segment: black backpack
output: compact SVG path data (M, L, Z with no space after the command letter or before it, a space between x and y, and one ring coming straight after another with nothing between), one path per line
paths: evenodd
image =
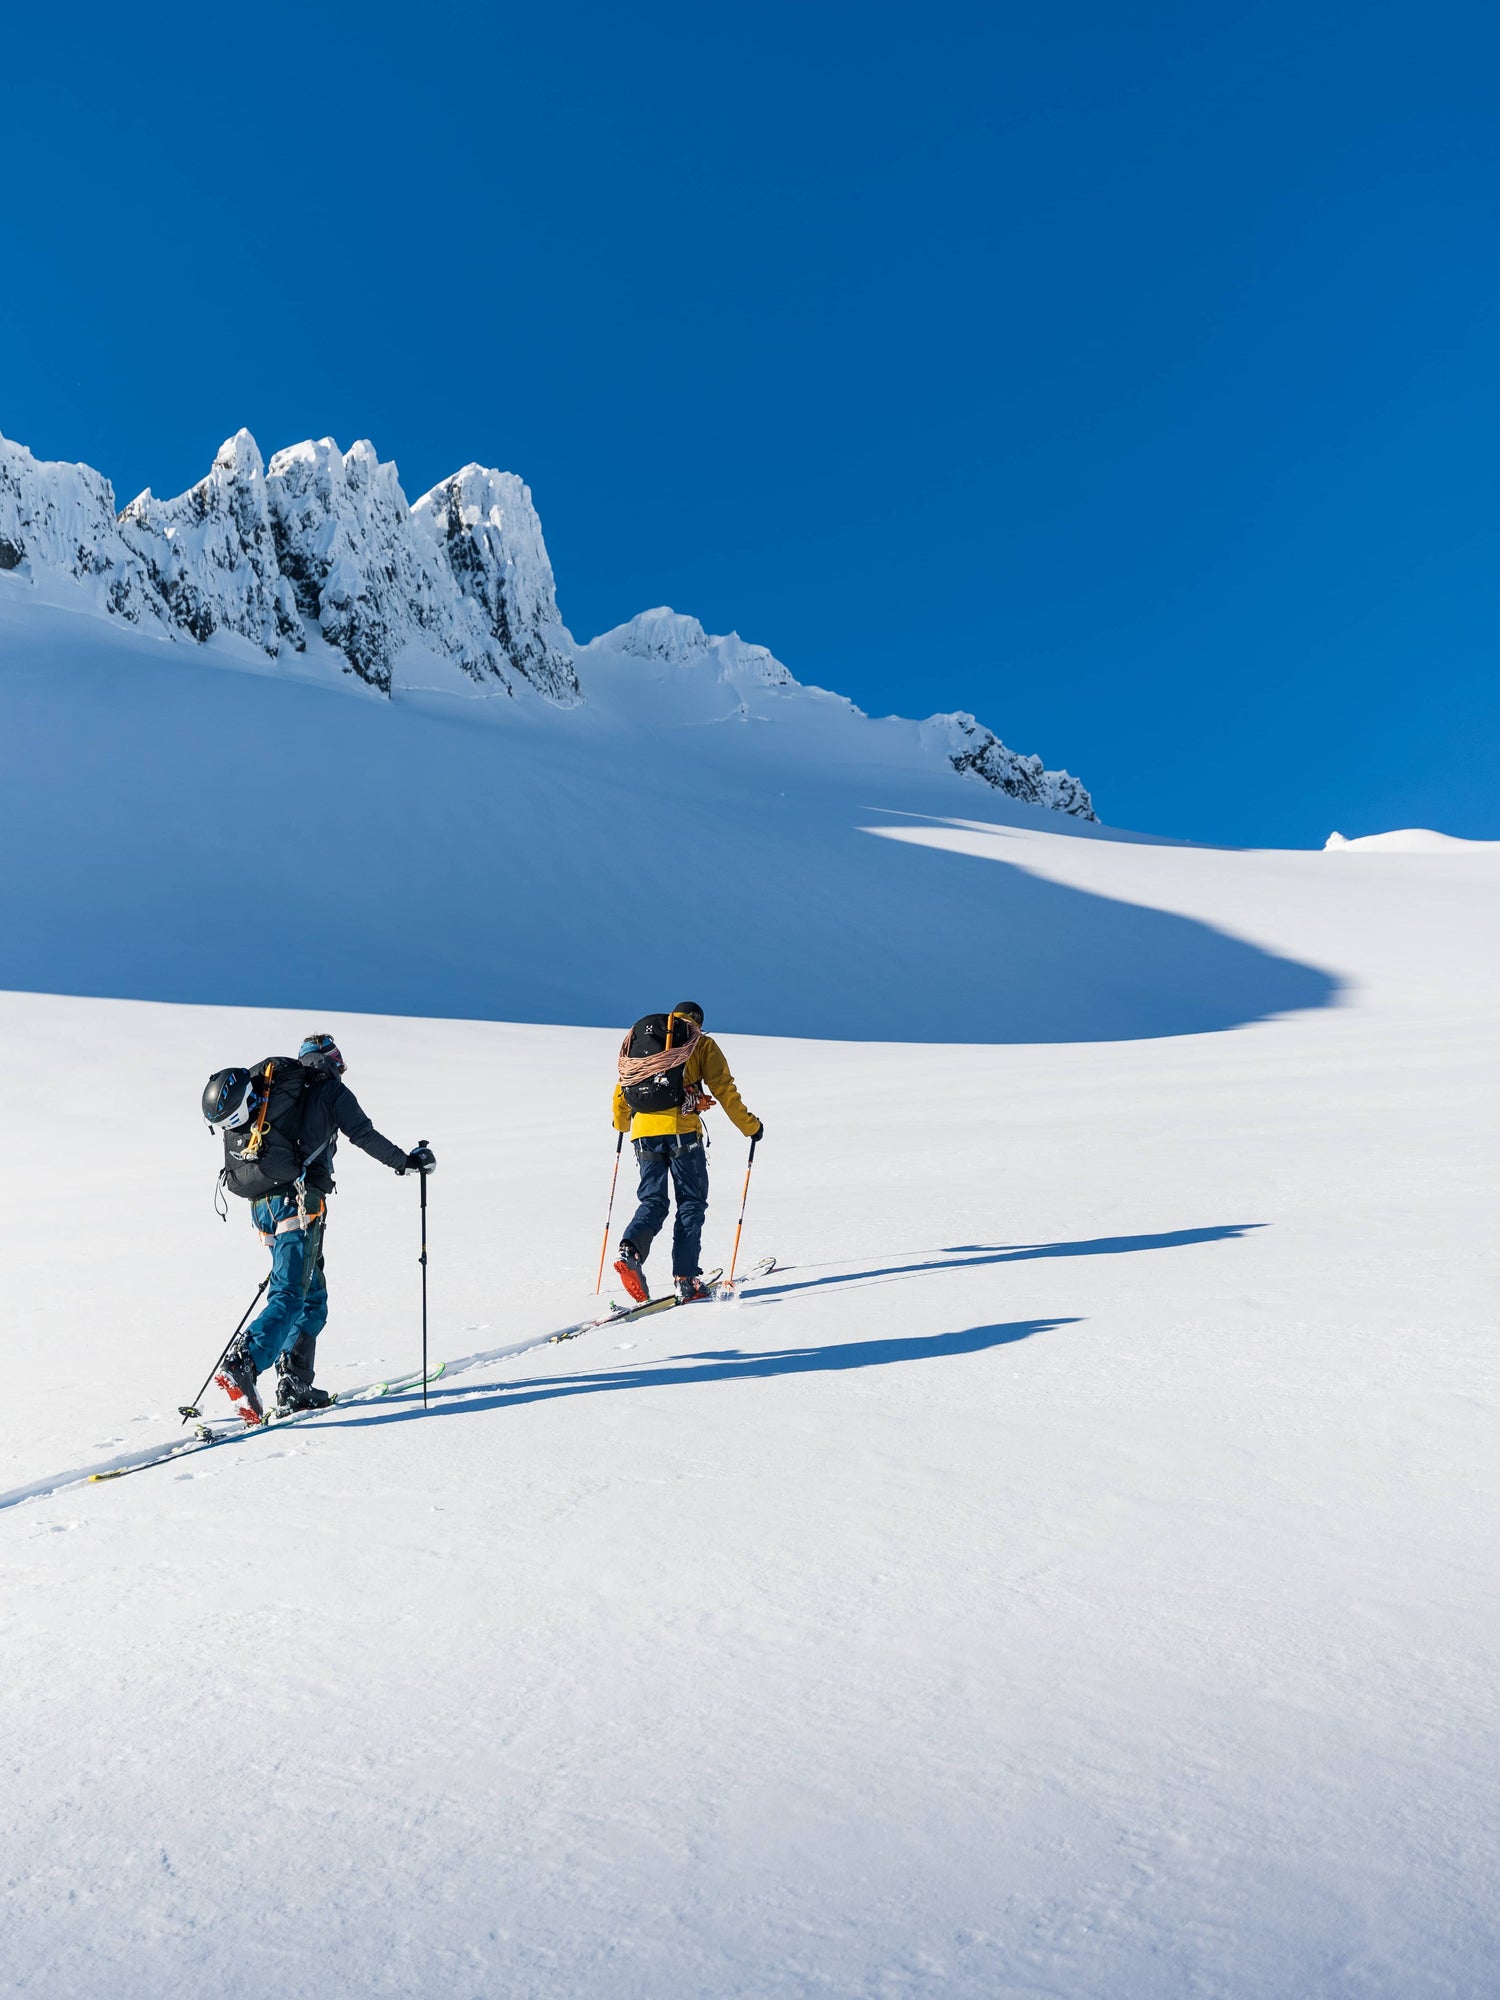
M322 1072L309 1068L293 1057L272 1057L255 1064L251 1071L261 1102L254 1117L246 1125L224 1132L225 1164L220 1183L234 1194L251 1201L276 1194L289 1192L304 1170L304 1153L300 1140L310 1089L323 1080Z
M622 1054L635 1059L662 1054L669 1047L679 1047L693 1036L696 1024L685 1016L657 1014L646 1015L634 1023ZM684 1102L686 1065L685 1061L659 1075L623 1087L623 1094L632 1111L645 1114L662 1113L680 1109ZM671 1039L668 1043L669 1021Z

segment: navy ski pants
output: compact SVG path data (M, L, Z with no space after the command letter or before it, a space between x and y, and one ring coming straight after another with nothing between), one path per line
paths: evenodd
M669 1211L668 1184L670 1180L676 1200L672 1253L672 1276L697 1276L701 1273L700 1245L708 1198L707 1157L700 1132L649 1136L632 1142L639 1169L638 1209L623 1237L634 1244L643 1262Z
M322 1233L326 1220L326 1197L310 1193L308 1201L325 1211L316 1220L312 1243L313 1266L307 1270L308 1232L301 1229L294 1195L272 1196L252 1203L252 1220L258 1232L270 1242L272 1271L266 1306L243 1336L243 1345L258 1373L266 1371L284 1353L289 1354L291 1371L301 1380L312 1383L314 1344L328 1317L328 1297L322 1257Z

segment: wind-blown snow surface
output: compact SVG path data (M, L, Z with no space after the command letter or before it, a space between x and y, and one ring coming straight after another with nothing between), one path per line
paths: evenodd
M953 821L891 823L872 855L1036 882L1097 912L1122 900L1187 924L1228 923L1267 956L1328 966L1344 1003L1212 1034L1043 1046L922 1047L725 1036L730 1059L768 1134L752 1180L745 1252L777 1251L787 1267L736 1307L694 1308L456 1376L431 1403L345 1412L126 1479L0 1510L5 1991L53 1999L362 1994L658 2000L667 1995L942 2000L1469 1999L1493 1986L1497 1833L1494 1196L1498 851L1236 855ZM195 1119L202 1076L332 1027L381 1127L439 1150L430 1211L433 1351L465 1355L562 1324L587 1301L608 1181L611 1031L11 996L0 1002L6 1053L7 1359L0 1486L167 1436L263 1268L242 1212L223 1229L208 1207L214 1147ZM416 1192L358 1156L340 1161L322 1374L337 1387L415 1359ZM707 1250L727 1251L744 1150L719 1127ZM675 936L661 929L662 975L679 998Z

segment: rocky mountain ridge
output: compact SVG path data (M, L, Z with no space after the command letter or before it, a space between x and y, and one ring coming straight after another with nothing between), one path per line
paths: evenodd
M587 699L577 671L580 657L658 663L679 671L708 670L748 717L748 691L777 691L843 701L803 687L765 647L706 633L697 620L658 607L579 649L561 620L541 526L527 486L515 475L470 464L408 504L395 468L362 439L345 452L329 437L279 450L266 465L251 433L242 429L222 445L206 478L178 497L160 501L148 489L117 513L111 482L87 465L44 461L0 435L0 569L53 595L59 588L97 612L172 639L229 642L275 660L327 647L344 671L387 696L417 684L434 664L477 693L533 696L558 709L578 707ZM1092 801L1079 780L1012 751L973 716L960 711L915 724L920 750L1012 798L1093 820Z

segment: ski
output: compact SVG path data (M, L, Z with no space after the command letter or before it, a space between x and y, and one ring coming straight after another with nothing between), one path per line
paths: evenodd
M721 1299L737 1295L740 1288L759 1278L769 1275L778 1267L775 1256L766 1256L732 1280L723 1280L717 1288L717 1296Z
M372 1386L370 1393L375 1396L383 1396L421 1387L437 1380L445 1374L447 1362L440 1362L424 1374L420 1369ZM352 1401L360 1392L350 1392L345 1396L334 1400Z
M617 1325L675 1307L680 1303L674 1292L627 1307L610 1300L605 1313L568 1328L562 1329L550 1336L544 1344L554 1344L573 1339L599 1327ZM721 1270L708 1274L710 1283L717 1284L722 1276Z
M756 1279L770 1274L776 1267L775 1257L766 1257L732 1280L726 1279L721 1269L703 1274L702 1281L707 1288L706 1297L688 1303L720 1303L738 1296L741 1288ZM611 1302L611 1320L597 1323L612 1324L628 1318L639 1317L653 1310L684 1303L672 1293L638 1306L627 1307Z
M343 1392L334 1392L329 1403L301 1410L282 1411L272 1404L258 1424L250 1424L241 1419L243 1430L279 1427L324 1413L336 1407L416 1390L439 1379L445 1373L446 1363L440 1363L425 1373L419 1369ZM226 1432L204 1422L196 1427L197 1434L204 1438L240 1435L230 1426Z
M43 1479L0 1495L1 1509L81 1483L100 1483L242 1439L350 1404L408 1393L423 1387L423 1371L415 1370L342 1392L321 1409L277 1414L273 1408L262 1423L248 1424L237 1418L225 1423L198 1422L192 1434L173 1438L164 1445L132 1454L129 1462L94 1470L83 1468ZM440 1363L425 1374L426 1383L500 1360L512 1359L552 1343L570 1340L592 1330L677 1307L676 1294L669 1294L630 1308L611 1303L605 1311L578 1324L504 1348ZM739 1297L742 1287L776 1268L775 1258L765 1258L735 1279L731 1287L717 1271L707 1275L714 1289L712 1302Z
M636 1305L627 1306L611 1301L608 1315L583 1322L550 1336L550 1342L555 1343L572 1339L601 1326L616 1325L682 1304L673 1293ZM692 1303L719 1303L738 1296L741 1288L756 1279L769 1275L776 1267L775 1257L765 1257L732 1281L725 1278L721 1268L703 1275L703 1281L709 1289L707 1298Z
M677 1306L680 1302L674 1293L669 1293L642 1303L625 1306L614 1301L610 1301L608 1317L598 1322L599 1325L616 1325L635 1320Z
M207 1422L196 1423L192 1436L175 1439L154 1453L132 1464L87 1474L88 1483L102 1483L212 1447L319 1416L347 1405L415 1390L438 1379L445 1371L445 1362L423 1375L421 1369L334 1394L331 1403L306 1410L279 1412L272 1406L261 1421L253 1424L240 1420L216 1426Z

